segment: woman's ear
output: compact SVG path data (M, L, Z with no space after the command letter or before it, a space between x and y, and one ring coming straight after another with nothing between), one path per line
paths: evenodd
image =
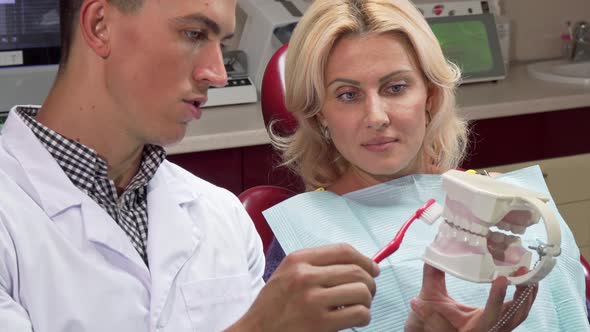
M317 118L322 127L327 127L328 125L327 121L322 112L318 112L316 115Z
M79 20L81 33L86 43L96 54L102 58L108 57L110 53L110 42L109 26L106 17L106 12L109 8L109 5L106 0L87 0L89 1L84 1L80 10L80 18Z
M431 84L428 84L427 93L427 97L426 102L425 109L431 112L434 98L435 98L436 90Z

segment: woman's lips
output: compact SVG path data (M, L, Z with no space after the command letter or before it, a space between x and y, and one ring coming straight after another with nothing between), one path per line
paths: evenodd
M397 139L393 138L376 138L362 144L363 147L368 150L374 152L383 152L388 150L392 148L398 141Z

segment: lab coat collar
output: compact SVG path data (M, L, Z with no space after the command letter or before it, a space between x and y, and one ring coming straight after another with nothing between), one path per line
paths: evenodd
M16 106L10 112L2 131L2 140L5 150L16 159L25 172L24 176L28 179L29 183L25 183L24 177L20 176L14 178L22 180L19 184L26 190L28 195L52 218L61 212L73 206L80 205L83 193L76 188L58 164L16 112ZM30 108L39 106L26 106Z

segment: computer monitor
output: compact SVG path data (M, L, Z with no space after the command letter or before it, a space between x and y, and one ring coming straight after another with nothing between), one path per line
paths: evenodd
M437 38L446 57L461 68L462 74L462 82L467 83L499 80L506 77L506 71L501 51L494 15L489 13L474 15L462 15L426 18Z
M6 111L16 104L41 104L47 95L56 74L59 60L60 31L59 24L59 0L0 0L0 112Z

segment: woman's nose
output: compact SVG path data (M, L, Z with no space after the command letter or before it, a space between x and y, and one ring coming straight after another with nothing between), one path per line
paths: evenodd
M379 97L371 97L367 98L366 107L366 121L367 127L372 129L379 130L385 128L389 125L390 121L389 116L387 112L387 107Z

